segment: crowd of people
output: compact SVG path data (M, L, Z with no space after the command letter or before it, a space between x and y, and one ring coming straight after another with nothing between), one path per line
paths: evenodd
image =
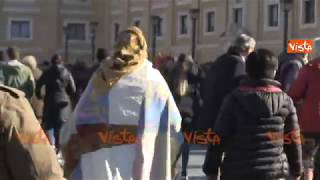
M43 68L38 67L36 59L32 56L26 56L20 60L19 53L15 47L10 47L4 52L0 51L0 179L9 180L21 179L60 180L67 178L73 180L84 179L97 180L104 179L125 180L134 179L149 180L188 179L188 167L190 142L207 148L203 169L209 180L221 179L226 180L319 180L320 164L319 148L320 142L320 39L314 39L314 54L289 54L285 51L278 56L266 49L256 49L256 40L247 34L239 34L232 43L227 52L205 64L200 64L187 54L181 54L177 57L159 55L154 64L148 61L148 47L142 31L136 27L131 27L120 33L111 55L104 49L98 49L97 54L98 63L89 69L79 62L70 68L65 65L61 56L57 54L53 55L50 64ZM182 160L182 171L177 171L176 166L180 155ZM210 131L220 138L214 143L210 139ZM194 132L206 134L196 141L189 140L196 138ZM58 156L64 159L64 163L59 165Z
M206 174L213 179L217 179L219 167L224 179L271 179L292 178L299 179L302 174L305 180L311 180L319 178L319 162L314 160L318 157L320 128L319 123L319 82L320 78L319 59L319 39L315 39L314 54L289 54L284 51L277 58L271 51L264 49L255 50L255 39L242 33L235 40L227 52L213 61L200 65L194 62L191 57L181 54L176 61L171 57L161 56L161 63L155 64L167 81L182 116L182 132L207 132L210 128L221 137L221 142L217 145L209 144L203 169ZM182 147L182 168L181 175L183 179L188 179L187 169L189 149L189 143L185 136L185 142ZM275 144L268 144L276 133L283 133L277 138L289 136L302 141L290 141L289 146L286 142Z

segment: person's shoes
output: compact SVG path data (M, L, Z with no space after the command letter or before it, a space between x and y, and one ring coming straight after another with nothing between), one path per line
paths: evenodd
M62 154L60 151L57 155L58 160L59 164L63 167L65 162L62 156Z

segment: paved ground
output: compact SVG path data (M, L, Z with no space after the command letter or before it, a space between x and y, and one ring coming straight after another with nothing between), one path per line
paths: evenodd
M189 180L206 180L204 173L202 171L202 165L204 161L205 151L205 147L193 146L192 145L189 159L188 172ZM181 166L181 160L180 158L179 166Z
M204 161L205 151L206 153L206 147L202 146L191 146L191 150L189 160L188 170L189 180L206 180L204 173L202 171L202 165ZM59 161L61 164L65 164L64 163L60 153L60 155L58 155ZM180 167L181 167L181 157L180 159L177 166Z

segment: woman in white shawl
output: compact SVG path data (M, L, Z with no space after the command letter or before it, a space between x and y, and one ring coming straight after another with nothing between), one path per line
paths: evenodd
M66 162L65 167L67 172L71 173L70 179L91 180L160 180L171 180L171 172L175 165L183 138L180 132L181 117L165 80L147 59L147 45L141 30L136 27L131 27L121 33L115 46L113 56L102 63L91 79L75 110L72 121L68 122L62 130L61 141Z

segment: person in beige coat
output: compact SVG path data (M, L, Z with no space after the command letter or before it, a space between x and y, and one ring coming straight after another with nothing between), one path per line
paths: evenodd
M31 107L23 92L0 84L0 180L65 180L63 176L63 172L59 164L55 153L35 116Z
M39 79L42 74L42 72L38 67L37 61L34 56L28 55L30 56L26 56L22 59L22 63L29 67L31 70L33 74L35 82L36 83L38 79ZM31 99L31 104L34 110L36 116L39 121L42 122L42 118L43 112L44 103L42 99L37 98L34 94Z

